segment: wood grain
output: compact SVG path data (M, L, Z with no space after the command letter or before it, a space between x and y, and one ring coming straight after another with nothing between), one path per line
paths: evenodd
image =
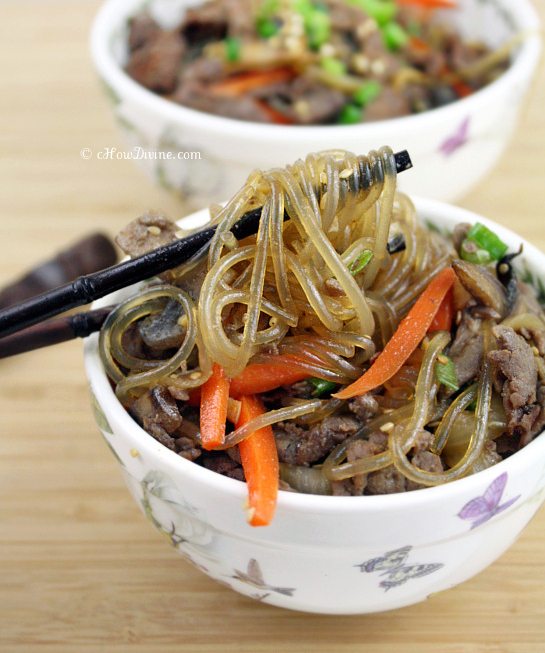
M206 578L168 548L140 513L125 488L114 461L97 432L88 403L80 343L71 343L0 362L0 652L57 653L241 652L312 651L406 653L543 653L545 642L545 510L541 510L517 543L499 561L475 578L418 606L373 616L329 617L294 613L250 601ZM82 160L80 150L120 146L89 60L86 36L98 2L32 0L0 3L0 286L88 232L91 225L111 235L146 208L159 208L177 219L185 209L146 179L127 161ZM545 251L544 193L545 79L542 66L513 145L489 177L460 204L514 228ZM545 18L545 0L535 4Z

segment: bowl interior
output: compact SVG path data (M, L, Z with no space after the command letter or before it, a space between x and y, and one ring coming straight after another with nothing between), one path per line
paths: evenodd
M518 0L516 4L506 0L470 0L459 4L455 10L441 10L436 12L436 19L454 25L466 39L482 41L494 50L519 33L528 33L528 38L514 50L513 62L509 69L494 82L473 95L446 106L419 114L367 125L306 127L256 124L207 114L172 103L143 88L124 73L123 68L128 58L128 20L145 7L164 28L173 28L179 24L187 7L202 5L202 0L115 0L107 0L95 19L91 34L91 53L100 74L116 87L120 85L125 92L136 93L141 101L168 116L191 122L197 120L214 130L234 130L243 135L261 136L269 130L276 138L283 134L286 139L298 138L311 143L316 130L342 133L348 129L376 129L378 123L388 130L409 129L413 120L416 124L431 114L439 114L451 110L452 106L473 101L474 97L500 82L504 77L520 75L522 69L534 67L540 50L539 17L528 0Z
M444 500L454 495L476 492L483 483L494 478L503 471L510 470L510 475L518 475L520 482L524 483L523 470L545 456L545 438L538 437L526 447L509 458L486 470L445 485L410 492L391 495L356 497L319 496L280 492L278 507L280 511L285 509L288 513L341 515L361 510L379 513L388 507L419 506ZM157 466L166 466L174 477L183 477L209 489L212 496L216 493L234 500L238 506L245 496L245 485L238 481L222 476L188 461L159 444L132 419L118 401L102 366L98 353L98 335L94 334L85 342L85 358L87 373L93 392L106 416L128 439L138 450L144 451L157 461ZM413 198L420 220L445 233L450 233L459 222L480 222L496 232L512 251L517 251L521 243L525 246L522 256L517 257L515 266L521 278L530 284L541 299L545 299L545 255L532 245L511 231L483 217L463 209L433 200ZM135 293L139 286L133 286L106 297L95 303L96 307L111 305ZM208 212L203 210L180 221L180 225L189 228L200 226L208 220ZM277 532L274 524L272 531Z

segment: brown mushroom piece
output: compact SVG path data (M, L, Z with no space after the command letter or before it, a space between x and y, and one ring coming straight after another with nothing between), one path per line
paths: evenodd
M509 312L509 307L506 294L505 289L494 275L485 267L457 259L452 262L452 266L456 273L461 283L469 293L485 306L493 311L498 320L506 317Z

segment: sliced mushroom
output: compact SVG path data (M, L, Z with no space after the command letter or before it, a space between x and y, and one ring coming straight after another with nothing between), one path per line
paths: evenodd
M452 262L452 266L464 288L485 306L493 311L498 320L506 317L509 311L509 307L505 290L501 284L491 272L485 267L457 259Z

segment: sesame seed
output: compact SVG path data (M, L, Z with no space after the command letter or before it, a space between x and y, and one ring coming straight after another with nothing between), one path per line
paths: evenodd
M444 365L446 365L449 361L448 357L442 354L441 354L437 356L437 361L440 363Z
M506 274L509 270L509 266L505 263L503 263L498 266L498 272L501 274Z
M369 72L371 63L368 57L360 54L355 54L352 60L355 71L361 74L365 74Z
M304 100L299 100L293 104L293 108L296 113L303 119L307 119L311 116L311 111L310 106L308 102Z
M192 372L189 377L192 380L196 380L200 378L201 376L201 372L199 372L195 371L197 372Z
M375 59L371 64L371 70L372 74L378 77L383 76L386 71L386 66L383 60L381 59Z
M147 228L147 230L151 235L158 236L161 234L161 230L158 226L152 225Z
M319 52L321 56L326 57L335 57L335 56L337 52L336 48L330 43L325 43L320 46Z
M356 30L356 34L361 40L378 30L378 25L377 21L373 18L369 17L368 19L359 24Z
M320 209L324 209L326 205L328 192L325 192L322 196L320 200Z
M256 511L255 507L252 507L248 509L247 514L247 519L248 523L252 523L250 522L252 521Z
M532 350L535 356L539 356L540 354L539 350L535 345L534 347L533 345Z
M303 51L303 48L301 40L295 36L289 36L286 38L285 43L286 48L289 52L294 53L298 53Z
M140 454L138 449L134 448L130 449L130 455L134 458L138 457Z
M177 324L182 327L186 327L188 324L188 316L185 314L184 314L180 316L177 321Z
M354 172L352 168L344 168L339 174L339 178L343 179L347 179L348 177L352 176Z
M320 180L322 184L327 184L327 173L324 171L323 170L320 174Z
M392 422L387 422L381 426L379 430L385 433L389 433L394 427L396 425Z
M243 502L242 506L243 510L248 510L250 507L249 498L247 495Z

